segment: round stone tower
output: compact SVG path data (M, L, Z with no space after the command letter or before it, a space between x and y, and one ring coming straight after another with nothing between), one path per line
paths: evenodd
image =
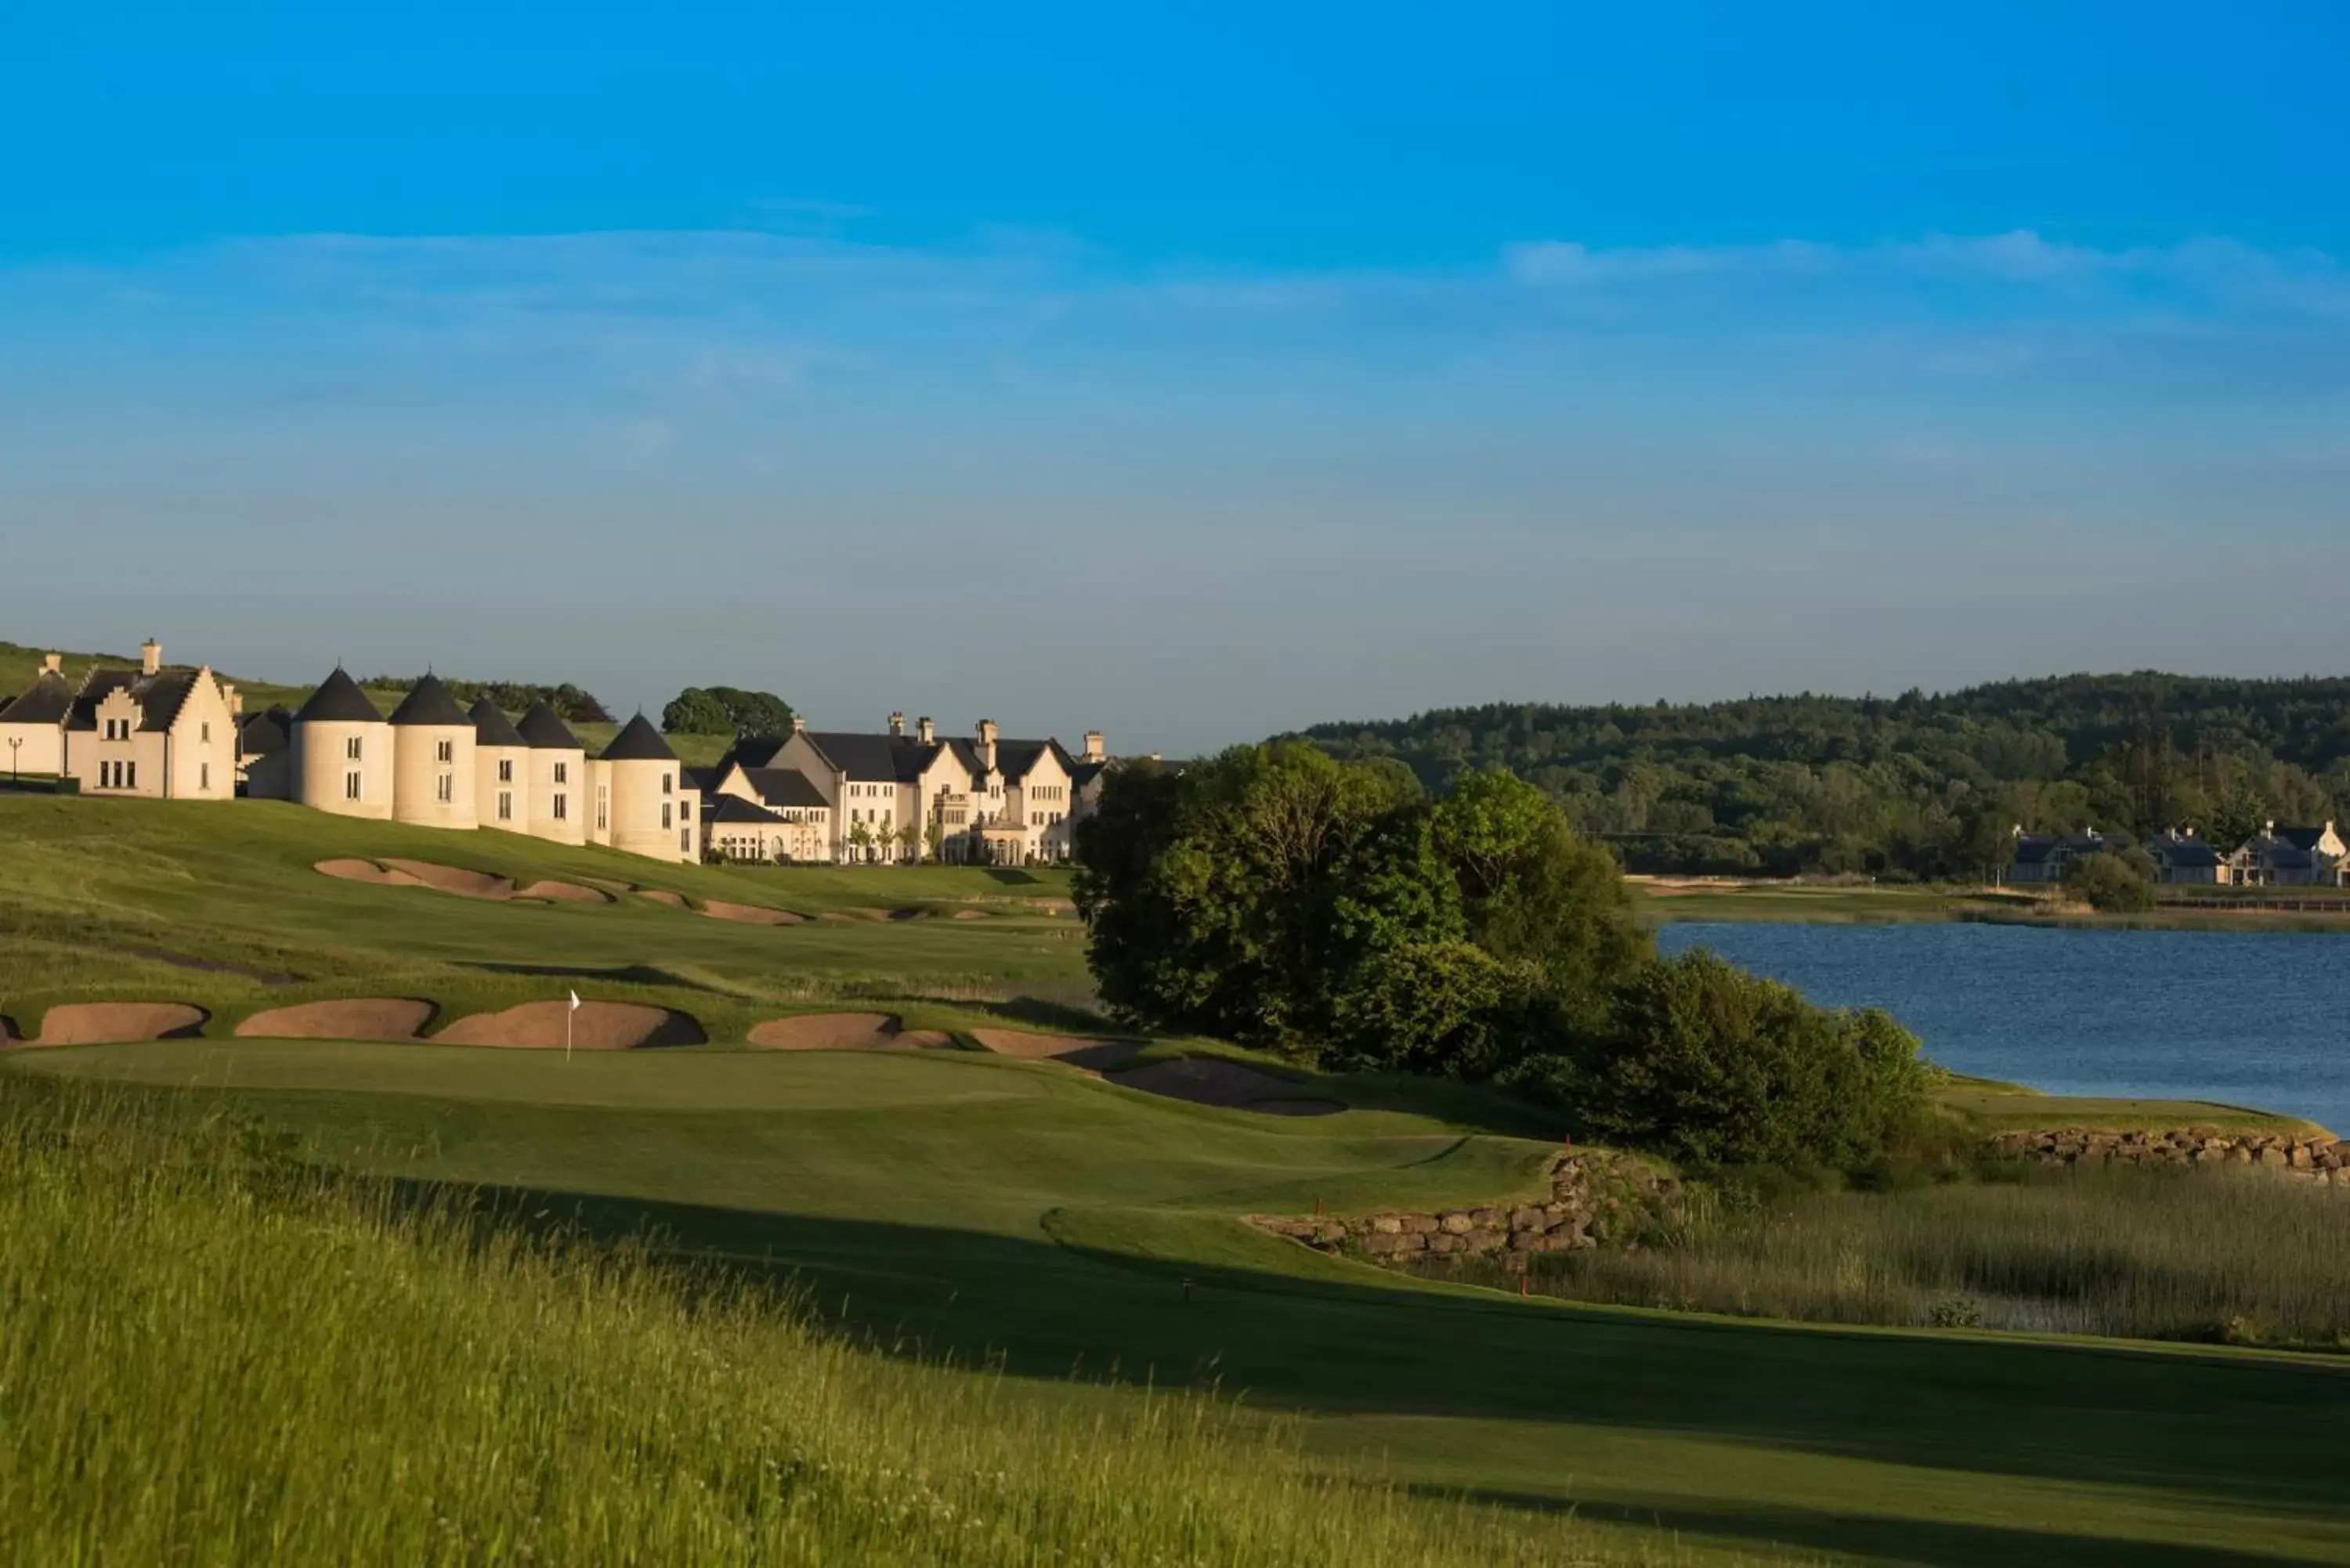
M697 858L695 836L699 826L692 819L695 799L684 793L680 761L659 732L640 711L621 730L597 763L599 812L608 804L608 831L597 833L598 839L620 849L662 860L689 861Z
M593 801L584 747L546 701L540 699L525 713L515 728L528 749L524 831L541 838L571 845L584 845Z
M515 833L527 832L530 747L504 712L485 694L468 711L475 732L475 807L481 826Z
M393 746L384 716L339 665L294 715L290 731L296 798L309 807L337 815L379 820L390 818L393 805Z
M393 817L401 823L452 829L471 829L476 827L476 733L473 722L438 679L430 673L421 679L390 717L393 753Z

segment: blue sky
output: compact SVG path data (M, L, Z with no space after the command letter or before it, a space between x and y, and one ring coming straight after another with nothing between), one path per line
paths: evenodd
M1644 701L1804 688L1854 691L2141 664L2260 674L2342 670L2350 430L2349 12L2337 5L1977 7L1935 18L1877 6L1399 7L628 9L49 7L0 50L0 638L118 648L156 631L176 655L289 679L332 662L582 680L625 706L712 680L775 688L828 724L868 724L892 708L1184 751L1311 722L1488 700Z

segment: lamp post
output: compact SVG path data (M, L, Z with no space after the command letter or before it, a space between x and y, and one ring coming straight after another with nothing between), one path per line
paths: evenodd
M12 736L7 739L11 755L11 771L12 784L19 782L17 763L18 752L22 742L22 737Z

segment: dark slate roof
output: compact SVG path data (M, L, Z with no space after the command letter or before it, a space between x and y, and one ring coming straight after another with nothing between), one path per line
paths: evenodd
M246 716L241 722L238 732L239 752L248 756L268 756L284 751L288 743L289 716L282 708Z
M2312 852L2286 841L2281 836L2256 841L2255 851L2263 861L2272 868L2290 870L2305 870L2314 867L2315 857Z
M583 745L572 733L548 703L543 699L535 702L519 722L515 729L525 742L532 748L584 751Z
M745 776L765 803L773 806L825 807L827 804L816 784L796 770L783 768L745 769Z
M675 761L675 753L643 713L639 712L619 732L601 754L602 761L652 760Z
M886 733L875 734L807 731L805 737L847 778L860 782L913 782L919 779L932 749L915 740Z
M1080 761L1076 763L1072 769L1072 788L1081 790L1089 785L1104 773L1109 764L1107 759L1096 761Z
M733 823L748 824L757 823L782 824L785 819L762 806L735 795L729 794L721 796L704 811L704 823L722 825Z
M728 768L739 764L747 769L771 767L788 742L788 738L745 736L738 739L718 763L716 772L721 778Z
M383 715L341 667L338 666L294 715L294 722L382 722Z
M183 668L167 668L151 676L137 670L94 670L87 679L72 701L67 726L74 731L89 731L97 728L96 710L116 691L127 691L140 709L140 728L150 732L169 730L195 685L198 671Z
M514 748L525 747L527 743L506 715L486 695L477 700L467 714L475 730L477 746Z
M474 722L437 678L430 672L418 680L390 717L390 723L399 726L432 726L453 727L471 726Z
M73 705L73 690L62 676L44 670L26 691L0 710L0 722L26 724L55 724L67 716Z
M722 780L725 771L723 767L689 766L681 766L679 771L681 787L707 794L713 790Z
M2016 840L2013 859L2015 864L2031 865L2044 863L2055 846L2056 839L2048 836L2024 836Z
M1074 771L1076 762L1057 741L1050 738L1042 741L1027 740L999 741L997 752L999 769L1009 781L1016 782L1024 779L1047 753L1056 756L1064 771Z
M2272 836L2304 851L2314 850L2328 830L2326 826L2289 826L2273 828Z
M2156 844L2153 848L2159 858L2175 867L2210 867L2221 864L2223 857L2207 842L2189 840L2178 842Z

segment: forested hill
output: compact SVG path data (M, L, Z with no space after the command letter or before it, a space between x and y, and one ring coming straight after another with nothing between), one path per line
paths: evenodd
M2210 838L2241 840L2263 823L2350 818L2350 677L2258 680L2143 673L2054 677L1887 698L1773 697L1708 704L1586 707L1505 705L1436 711L1399 722L1317 725L1305 735L1341 757L1394 756L1435 788L1466 767L1506 766L1560 799L1583 831L1607 839L1633 869L1700 871L1852 871L1971 877L2005 859L2011 829L2116 828L2136 835L2190 825Z

